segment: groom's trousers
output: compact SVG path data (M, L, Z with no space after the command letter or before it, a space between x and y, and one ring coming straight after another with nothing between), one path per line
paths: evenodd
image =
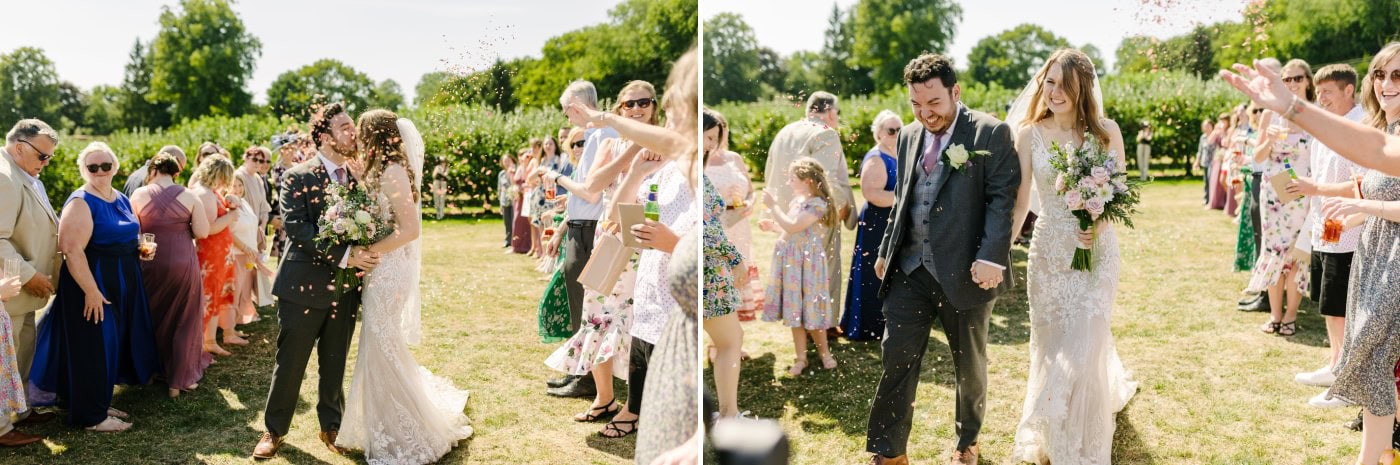
M321 431L339 431L344 403L343 382L346 370L345 365L353 334L360 297L346 294L334 310L308 307L279 298L278 307L279 331L274 373L265 411L265 426L268 432L278 436L287 435L293 417L312 349L316 348L319 374L317 413Z
M957 309L949 303L939 284L925 268L919 266L910 276L896 265L890 268L892 282L884 302L883 310L887 321L882 346L883 371L871 409L868 425L867 451L889 457L905 455L913 419L915 398L921 371L921 364L928 347L931 328L935 319L940 320L952 354L956 393L955 431L958 437L957 447L960 451L977 442L985 409L987 372L986 345L989 320L994 301L972 308Z

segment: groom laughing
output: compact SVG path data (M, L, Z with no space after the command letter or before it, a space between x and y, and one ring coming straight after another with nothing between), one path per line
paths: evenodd
M1012 211L1021 176L1009 126L986 114L968 109L959 102L960 89L951 61L942 55L924 54L912 60L905 68L904 79L917 121L902 128L897 142L898 168L895 204L891 224L883 238L875 268L882 281L880 291L887 323L882 346L883 373L869 415L867 446L874 464L907 464L906 450L911 428L921 365L934 320L940 321L952 353L956 383L956 441L950 464L977 464L977 442L985 407L987 371L986 344L990 314L996 298L1009 286Z

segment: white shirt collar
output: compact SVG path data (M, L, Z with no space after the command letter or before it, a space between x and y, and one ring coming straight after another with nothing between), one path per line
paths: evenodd
M1361 105L1355 105L1346 113L1345 117L1349 120L1354 122L1358 122L1362 120L1365 114L1365 110L1363 109Z
M332 174L338 169L343 168L342 164L337 164L332 161L322 153L318 150L317 155L321 160L326 169L328 174Z

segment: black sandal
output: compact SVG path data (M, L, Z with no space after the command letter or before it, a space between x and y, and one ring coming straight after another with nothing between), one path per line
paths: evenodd
M605 426L604 430L597 434L606 438L617 439L624 438L636 432L638 420L624 421L614 419ZM619 424L631 426L628 430L624 430L618 427Z
M577 422L593 422L605 418L610 418L621 412L622 407L613 399L603 406L599 407L592 407L587 411L582 413L582 417L577 415L572 418ZM602 410L598 415L593 413ZM617 408L611 408L615 406Z
M1282 323L1278 323L1276 333L1278 336L1282 336L1286 337L1295 335L1297 331L1296 326L1296 320L1290 322Z
M1270 321L1259 328L1261 332L1268 334L1276 334L1281 330L1282 323L1277 321Z

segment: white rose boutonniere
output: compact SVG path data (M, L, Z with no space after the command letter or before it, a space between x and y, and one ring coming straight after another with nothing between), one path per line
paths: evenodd
M944 160L952 169L957 170L969 165L972 158L978 157L989 156L990 152L986 150L981 150L969 151L961 144L955 144L946 149L943 156Z

